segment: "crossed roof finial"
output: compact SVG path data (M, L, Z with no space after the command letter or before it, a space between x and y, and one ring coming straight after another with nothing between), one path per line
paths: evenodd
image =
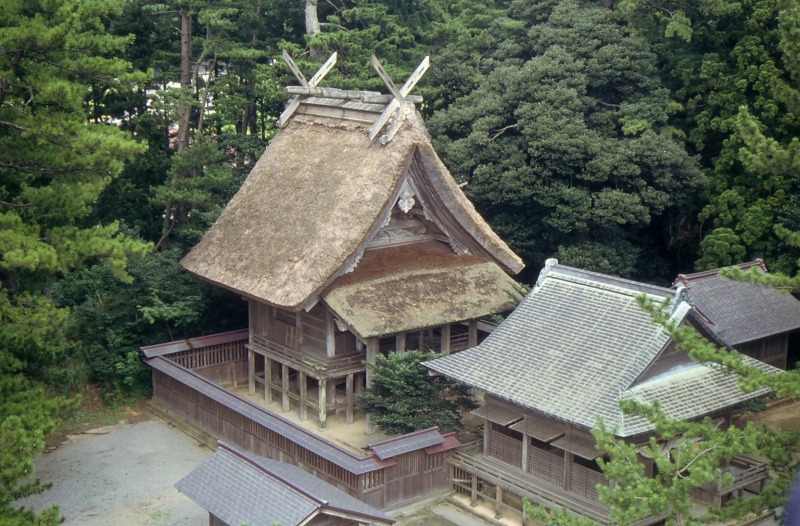
M412 106L406 99L410 92L415 86L429 67L429 56L425 57L399 90L375 56L373 54L371 61L373 67L384 82L394 98L386 107L380 116L371 127L369 133L369 139L373 140L384 126L394 116L394 121L385 134L381 136L380 141L383 145L391 140L397 132L401 123L412 112Z
M310 80L307 80L286 50L284 49L282 55L284 60L287 64L292 72L304 88L315 88L318 84L337 62L337 54L335 51L324 64L319 69ZM278 123L279 127L284 127L288 120L300 105L300 96L295 96L289 103L279 118Z
M413 112L413 103L422 101L421 97L409 95L411 91L416 85L429 67L429 56L425 57L416 69L399 89L374 55L371 58L371 64L390 91L390 96L374 92L363 92L318 88L318 84L336 63L338 53L333 53L310 80L306 79L289 54L284 50L282 55L289 68L300 83L300 87L288 86L287 91L297 94L288 104L278 120L279 127L284 127L301 103L301 96L318 96L360 100L364 102L386 104L382 112L372 125L368 135L371 142L386 127L385 131L379 138L380 144L386 144L396 135L401 125Z

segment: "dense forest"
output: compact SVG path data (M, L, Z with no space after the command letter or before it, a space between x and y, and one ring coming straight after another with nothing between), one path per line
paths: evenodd
M395 79L405 78L427 54L432 67L416 91L426 99L420 106L438 151L479 211L529 266L521 280L530 281L546 257L557 257L562 263L664 285L678 271L700 270L759 257L774 271L795 275L800 253L800 6L791 0L655 0L326 0L0 0L0 444L0 514L11 524L32 524L32 512L13 509L13 500L38 488L23 483L46 439L88 385L100 386L109 403L147 392L147 373L138 356L138 346L241 327L246 319L241 299L194 280L177 263L212 223L276 131L276 120L287 99L282 87L294 82L280 55L284 49L309 73L334 50L340 59L322 85L379 90L383 85L370 66L369 55L377 55ZM57 515L54 510L37 519L45 525Z

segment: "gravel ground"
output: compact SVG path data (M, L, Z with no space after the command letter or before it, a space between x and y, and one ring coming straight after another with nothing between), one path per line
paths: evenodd
M176 490L172 485L213 453L174 427L156 417L133 424L121 424L70 436L56 449L41 457L37 463L37 475L43 480L53 482L53 488L17 503L39 511L55 503L66 518L65 525L104 526L112 523L117 526L130 525L154 526L159 525L208 526L208 515L202 508Z
M129 526L208 526L208 516L206 511L176 490L172 485L212 455L212 451L160 418L145 418L137 423L127 423L96 429L77 435L71 435L57 448L41 457L37 463L37 475L43 480L52 482L53 488L16 503L39 511L56 503L65 517L67 526ZM399 511L397 526L486 526L483 522L446 503L430 503Z

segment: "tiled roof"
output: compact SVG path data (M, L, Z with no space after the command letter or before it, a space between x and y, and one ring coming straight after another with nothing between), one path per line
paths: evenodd
M736 375L725 371L722 367L691 364L639 384L623 393L622 399L632 399L646 403L658 401L666 416L676 419L688 419L720 410L740 404L754 398L769 395L770 389L763 388L747 394L739 388ZM648 431L652 427L645 419L635 416L625 416L623 427L628 436ZM776 369L755 359L743 356L745 361L768 372L775 372Z
M392 524L394 520L377 510L295 466L243 452L220 442L220 447L214 455L177 483L175 487L215 516L232 525L247 524L254 526L278 524L289 526L303 524L312 516L329 511L354 517L373 524Z
M429 428L397 437L392 437L374 444L367 445L365 449L373 451L378 458L382 461L405 453L443 444L445 440L438 430L438 426Z
M425 363L432 370L533 411L589 428L594 428L600 416L609 427L617 427L618 436L628 436L639 433L648 424L630 423L621 413L619 401L641 373L652 363L669 341L667 332L636 304L636 297L645 292L660 301L671 294L670 290L567 267L555 264L539 281L538 285L507 319L478 347ZM660 401L667 411L673 411L687 417L700 416L720 407L716 401L706 403L704 398L689 390ZM735 379L720 378L721 372L699 365L704 382L710 382L709 389L722 389L717 395L734 404L740 402ZM689 305L684 302L675 307L674 321L681 322L689 311ZM673 404L687 404L686 410L672 409ZM751 393L741 397L754 398L760 394Z
M713 323L718 334L732 346L800 328L800 301L790 294L766 286L730 280L719 276L720 268L715 270L691 274L680 274L674 285L685 285L689 292L690 301ZM765 271L763 264L757 260L739 265L741 269L758 268Z

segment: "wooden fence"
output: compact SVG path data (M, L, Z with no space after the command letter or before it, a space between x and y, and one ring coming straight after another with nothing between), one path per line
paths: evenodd
M212 370L214 377L224 377L223 371L231 371L230 362L236 362L246 355L246 330L223 335L142 348L145 360L153 369L153 401L179 415L198 427L251 453L296 465L379 510L399 506L448 488L448 448L420 448L381 461L374 455L357 455L216 384L219 378L208 378L205 374Z

